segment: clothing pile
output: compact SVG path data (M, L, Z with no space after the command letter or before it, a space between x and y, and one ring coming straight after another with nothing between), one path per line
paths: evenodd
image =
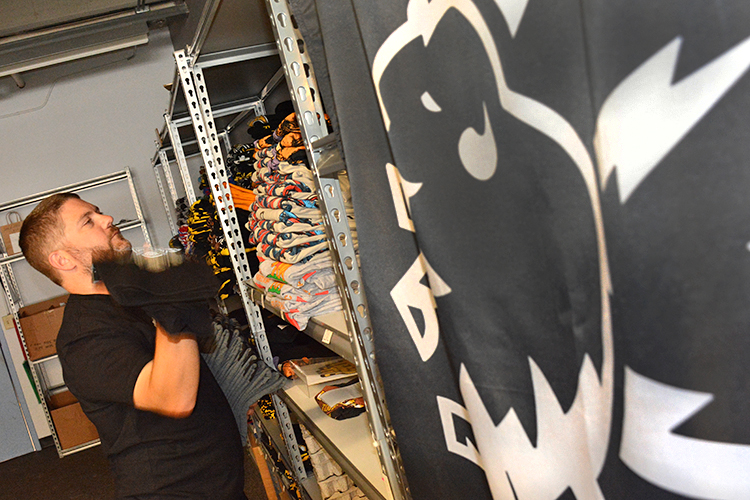
M254 170L253 166L255 161L253 155L255 151L251 144L240 144L234 146L227 154L226 162L227 168L227 174L230 184L248 189L252 189L252 181L251 177Z
M240 325L233 319L217 315L213 321L214 335L209 342L202 345L203 357L223 391L233 411L243 443L247 441L247 415L250 407L262 397L288 386L288 380L277 371L269 367L256 356L253 349L240 333Z
M223 300L235 293L236 277L232 267L232 261L225 242L225 238L205 176L205 170L202 169L200 187L205 194L190 207L185 229L181 228L178 235L186 254L206 261L213 269L221 284L218 296ZM240 221L246 221L249 215L248 209L255 197L252 191L230 184L230 188L235 206L235 212ZM248 241L250 234L246 229L244 223L240 223L243 241ZM247 259L252 272L257 271L258 264L254 264L255 259ZM246 254L255 251L255 247L245 247ZM182 236L186 232L186 239Z
M172 238L169 243L169 247L186 250L189 244L188 220L190 216L190 207L185 196L175 201L176 224L178 228L178 232Z
M220 283L220 288L217 295L223 300L233 294L233 289L236 282L229 255L226 247L223 243L224 237L220 224L217 218L215 206L209 197L202 197L191 206L188 222L188 243L185 249L186 255L190 255L203 260L211 266Z
M306 163L307 158L301 133L294 112L283 120L272 134L254 142L255 160L252 181L256 197L250 208L250 218L246 226L250 233L250 244L255 245L260 267L254 278L255 285L264 291L266 303L282 312L287 320L299 330L303 330L312 316L341 310L341 300L337 289L322 215L319 208L313 175Z
M325 450L304 425L300 427L304 441L320 491L321 498L325 500L367 500L367 496L358 488L340 466Z

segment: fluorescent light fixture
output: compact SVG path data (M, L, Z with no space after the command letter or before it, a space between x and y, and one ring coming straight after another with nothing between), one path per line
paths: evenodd
M89 45L84 47L67 50L13 64L5 65L0 67L0 77L18 74L41 68L105 53L141 45L148 43L148 33L143 33L123 38Z

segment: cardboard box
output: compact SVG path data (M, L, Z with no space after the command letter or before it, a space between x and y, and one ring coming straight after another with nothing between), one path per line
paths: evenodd
M68 391L66 391L50 396L49 402L50 412L62 449L64 450L93 441L99 438L98 433L94 425L85 415L80 405L72 394Z
M350 381L357 377L356 366L342 358L316 358L309 360L311 364L304 364L299 360L292 360L291 366L294 372L297 376L296 385L309 397L313 397L322 390L326 385L335 385Z
M64 307L67 301L68 295L64 295L49 300L24 307L19 310L19 317L30 360L37 360L52 355L56 353L56 338L63 320Z

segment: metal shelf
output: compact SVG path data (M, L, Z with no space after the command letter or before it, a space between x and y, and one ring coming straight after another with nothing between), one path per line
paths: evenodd
M85 181L71 184L55 189L49 190L1 204L0 205L0 212L9 210L36 203L53 194L65 192L73 192L80 191L128 179L130 176L129 169L123 171L98 177Z
M307 326L303 332L348 361L355 363L354 356L352 352L346 321L343 311L339 311L318 316L312 317L309 321ZM283 313L276 308L265 303L264 295L262 291L252 285L246 284L249 294L254 303L277 316L284 319Z
M383 474L380 461L370 433L366 414L344 420L335 420L324 413L313 398L308 397L300 388L294 386L281 393L281 397L286 402L288 407L308 429L329 454L342 468L357 486L371 499L392 500L393 498L387 476Z
M42 364L44 363L58 358L58 354L57 353L35 360L29 360L30 365L35 365Z
M368 408L367 417L375 446L395 498L402 500L410 498L405 473L388 412L381 380L375 358L372 327L370 323L369 312L347 215L346 208L338 178L325 177L346 168L333 147L332 139L324 140L328 133L319 92L315 78L315 70L305 47L304 40L296 27L287 0L265 0L267 6L303 139L319 196L319 202L324 219L340 293L342 297L351 344L364 399Z
M121 222L116 225L122 230L127 230L139 227L142 232L145 242L150 245L151 241L142 212L140 203L129 167L124 170L85 181L75 183L14 200L0 205L0 211L6 211L40 202L47 197L54 194L66 192L78 192L119 182L127 182L137 219ZM19 333L23 349L26 359L30 359L25 339L18 314L19 309L24 306L19 287L15 277L12 264L25 259L21 253L9 256L3 255L0 259L0 276L9 310L13 316L16 327ZM57 357L57 353L41 359L29 362L33 381L55 444L59 456L63 457L99 444L99 439L67 449L63 449L58 438L56 430L46 399L45 392L49 390L43 383L42 364Z
M356 365L369 412L350 421L336 421L325 415L311 398L303 397L299 389L292 389L274 398L292 465L299 476L300 468L293 451L297 441L287 427L289 417L282 399L310 429L330 454L346 468L349 475L372 498L405 500L409 498L400 458L391 430L373 351L372 331L353 244L345 207L337 179L323 178L345 168L339 157L325 154L327 130L318 118L323 116L323 110L317 93L312 65L300 51L301 37L294 27L286 0L266 0L267 21L273 37L312 163L334 261L344 311L311 319L305 333ZM221 114L240 111L240 105L217 103L212 108L207 92L217 90L227 101L236 100L236 88L225 92L228 81L207 81L202 70L211 78L230 70L261 75L268 69L263 61L272 51L265 39L259 44L247 44L246 48L222 45L215 55L205 54L203 48L212 25L221 25L217 0L212 0L206 4L188 50L175 52L178 71L174 81L172 98L167 115L167 127L178 163L183 152L175 121L184 124L189 115L206 166L213 195L228 244L243 303L258 350L265 361L271 358L259 305L281 317L281 313L266 305L261 293L250 285L252 277L248 275L243 242L234 217L223 154L217 138L239 122L237 117L225 129L216 120ZM259 95L261 104L283 77L278 70ZM238 104L252 107L255 92L248 90ZM259 19L254 18L243 30L252 31ZM253 62L254 66L248 70L244 62ZM259 114L266 112L260 107L254 111ZM185 98L185 108L177 98Z
M219 135L213 113L206 82L202 69L194 64L193 58L187 55L184 50L178 50L174 54L184 96L192 113L191 119L195 135L201 145L201 154L205 165L206 175L223 233L227 249L232 261L232 266L238 284L251 279L250 269L235 209L223 152L218 141ZM250 299L246 287L240 285L239 290L244 308L259 356L270 367L274 366L259 308ZM284 434L285 442L296 479L301 482L307 476L301 460L298 447L286 406L275 394L272 398Z
M60 458L71 455L78 452L100 445L100 441L101 440L97 439L92 441L63 450L59 454Z

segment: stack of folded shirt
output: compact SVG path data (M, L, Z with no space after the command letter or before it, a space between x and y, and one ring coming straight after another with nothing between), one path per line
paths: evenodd
M254 279L256 285L265 291L266 302L283 312L287 320L298 329L303 330L311 316L332 312L341 308L341 301L337 291L323 219L319 208L313 175L307 166L303 142L295 115L291 114L284 119L272 134L255 142L255 171L252 176L256 198L250 208L251 215L246 227L251 232L250 243L256 245L256 251L261 267Z
M264 290L266 303L282 312L287 321L300 331L306 327L310 317L340 310L341 306L341 299L335 284L335 279L331 265L330 257L320 254L305 264L286 264L266 259L260 262L261 267L273 268L269 275L265 275L262 271L258 271L253 278L257 287ZM299 276L303 279L294 280L295 286L283 280L287 270L291 276ZM306 281L303 277L307 275L311 276Z
M228 251L223 243L224 237L220 224L217 218L216 209L209 197L205 197L197 200L190 208L187 224L188 230L188 241L184 248L186 254L205 261L211 266L221 285L218 294L222 301L232 295L235 282L235 277Z

